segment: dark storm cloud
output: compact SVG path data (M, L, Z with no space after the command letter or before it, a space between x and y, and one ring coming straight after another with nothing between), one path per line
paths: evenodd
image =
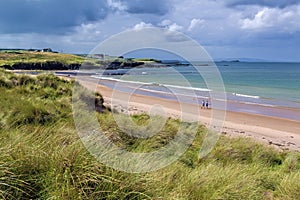
M172 5L169 0L125 0L121 1L126 5L127 9L126 10L127 12L135 14L148 14L163 15L167 13L168 13L172 6Z
M0 0L0 33L28 33L32 32L41 33L65 33L71 30L75 26L79 25L82 23L95 21L106 17L108 10L107 2L104 0L37 0Z
M300 1L298 0L227 0L226 2L225 0L227 6L232 7L230 6L248 5L258 5L270 7L278 7L283 8L291 5L300 4Z

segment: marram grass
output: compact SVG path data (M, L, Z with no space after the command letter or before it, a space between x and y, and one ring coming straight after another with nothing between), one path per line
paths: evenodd
M0 152L0 199L300 199L300 156L298 152L280 151L257 143L249 139L221 137L213 151L205 158L198 160L198 152L207 130L203 126L199 126L195 140L188 150L174 163L160 170L143 174L133 174L117 171L101 164L86 151L77 134L72 117L71 100L73 82L62 80L52 75L41 75L34 78L26 75L16 75L0 70ZM148 152L162 147L173 138L181 122L170 118L160 133L146 140L133 138L122 132L118 127L111 112L106 111L97 115L100 125L114 143L131 151L138 152ZM148 124L149 116L143 114L132 116L133 121L139 125ZM103 103L98 94L96 102Z

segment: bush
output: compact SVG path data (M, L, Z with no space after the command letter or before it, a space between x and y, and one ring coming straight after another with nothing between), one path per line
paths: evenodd
M52 120L52 115L45 109L38 106L33 105L29 102L25 102L25 104L20 103L15 106L11 112L10 116L8 118L8 123L12 126L18 126L28 124L39 124L43 125Z
M34 78L29 76L30 75L20 75L18 78L18 85L25 86L29 84L33 84L35 83L35 79Z

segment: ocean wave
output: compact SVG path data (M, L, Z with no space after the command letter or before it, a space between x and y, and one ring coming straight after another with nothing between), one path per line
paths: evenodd
M247 95L243 94L235 93L231 93L235 96L248 98L259 99L260 99L260 96Z
M109 77L102 77L93 75L90 77L105 80L113 81L117 82L128 83L144 85L150 85L169 88L181 89L188 90L198 91L205 92L211 92L212 90L205 88L200 88L184 86L173 85L165 84L156 83L156 82L149 83L137 81L133 81L118 79L113 78Z
M250 102L237 100L235 99L236 100L224 99L217 98L214 100L219 101L225 101L229 103L231 102L234 103L245 104L249 105L253 105L267 107L280 107L275 105L265 103L255 102Z
M270 104L257 102L252 102L241 100L235 99L231 99L213 98L209 95L207 96L203 96L198 94L192 93L185 93L178 90L178 91L175 90L163 91L153 88L146 88L140 87L136 88L135 86L131 85L129 85L125 86L132 89L130 90L137 90L155 94L160 94L170 96L174 96L184 101L188 101L185 99L179 98L181 97L186 98L190 98L190 101L200 105L200 101L204 99L210 99L210 101L232 102L241 104L254 105L268 107L278 107L278 106ZM94 78L111 81L118 82L136 84L138 84L142 86L157 86L157 88L161 87L172 88L190 91L190 92L197 91L203 91L208 92L209 90L202 88L197 88L180 86L164 84L154 83L146 83L137 81L133 81L117 79L109 77L107 77L91 76ZM248 95L236 93L230 93L238 97L243 97L253 99L260 99L260 97L258 96ZM118 89L118 85L117 88L115 89Z
M188 87L184 86L180 86L172 85L165 84L162 86L169 87L180 89L192 90L196 91L207 92L211 92L212 90L205 88Z
M179 96L192 98L203 99L208 99L209 97L204 96L200 96L196 94L189 94L177 93L173 93L173 91L168 92L155 90L151 89L139 88L137 89L142 91L155 93L168 95L170 96L174 96L178 97Z
M248 102L242 102L242 103L250 105L257 105L267 107L280 107L278 106L277 106L269 104L260 103Z

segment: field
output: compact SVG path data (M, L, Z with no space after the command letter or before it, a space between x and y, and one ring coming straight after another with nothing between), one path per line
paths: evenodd
M0 69L0 151L0 199L7 199L299 199L300 193L300 154L296 152L282 151L268 147L246 138L231 138L222 136L214 150L207 157L198 160L198 151L207 132L204 126L200 125L197 130L196 138L191 146L179 160L168 166L157 171L141 174L134 174L117 171L100 163L86 151L77 134L74 124L72 110L72 90L74 82L61 79L51 74L43 74L36 77L14 74ZM123 133L118 127L109 109L104 109L101 113L96 114L99 122L107 135L118 145L131 151L138 152L149 152L164 146L173 138L179 125L183 122L170 118L160 133L146 140L133 138ZM148 123L149 116L145 114L131 116L134 122L141 125ZM103 100L100 94L87 94L88 98L95 98L96 106L102 107ZM86 90L82 88L83 98ZM186 124L191 127L196 124Z
M0 54L0 66L7 65L8 65L12 66L13 64L20 63L41 63L49 61L59 62L65 64L65 65L76 64L81 64L86 60L82 57L74 55L69 54L65 54L49 52L39 52L19 51L1 51Z
M98 69L100 68L105 69L114 68L112 69L125 68L130 68L140 66L146 63L148 67L153 64L157 64L161 61L147 58L141 59L126 59L122 57L110 56L105 56L105 60L103 59L96 58L91 55L80 56L71 54L67 54L51 52L38 52L22 50L0 50L0 68L4 68L14 70L14 69L27 70L77 70L81 67L85 69Z

